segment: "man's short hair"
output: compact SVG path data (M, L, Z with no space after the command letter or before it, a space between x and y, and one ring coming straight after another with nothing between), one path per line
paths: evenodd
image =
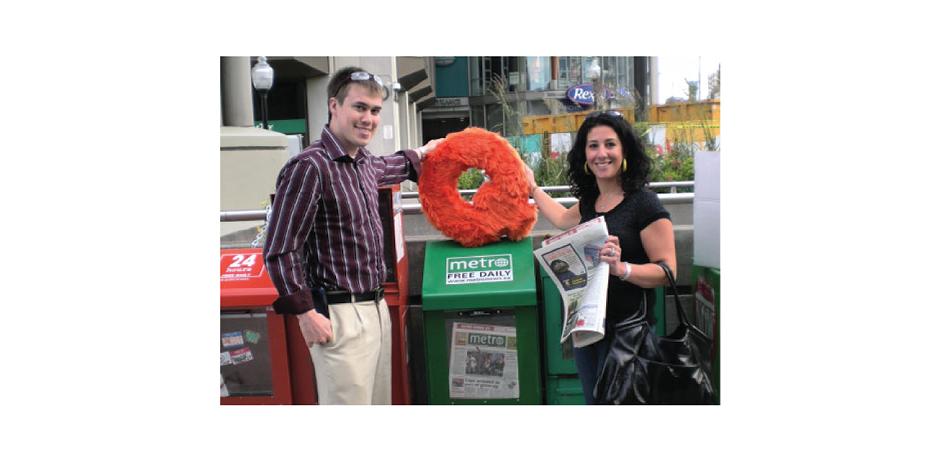
M366 88L372 94L382 96L383 92L382 87L373 80L354 80L350 79L351 74L355 72L368 72L361 68L357 67L344 67L335 73L328 84L328 99L335 97L340 104L343 103L348 92L350 85L357 84Z

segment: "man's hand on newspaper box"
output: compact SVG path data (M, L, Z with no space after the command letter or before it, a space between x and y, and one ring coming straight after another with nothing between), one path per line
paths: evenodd
M601 260L610 264L610 274L619 277L625 272L625 265L621 263L621 250L618 237L610 234L601 250Z

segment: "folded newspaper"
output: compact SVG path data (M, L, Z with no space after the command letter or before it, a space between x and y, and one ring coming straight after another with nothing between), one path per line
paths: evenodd
M604 336L604 321L606 314L606 301L610 266L600 259L600 251L609 235L603 215L592 220L578 225L556 236L543 240L541 248L534 251L537 260L549 275L560 292L564 309L564 324L561 336L562 343L571 335L574 347L580 348L601 340Z

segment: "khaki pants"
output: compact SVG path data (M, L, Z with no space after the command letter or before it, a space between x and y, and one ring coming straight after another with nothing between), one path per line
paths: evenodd
M310 351L315 370L319 404L323 405L336 404L371 404L386 405L391 404L391 324L388 306L383 298L376 302L372 301L329 305L330 319L333 331L333 341L327 344L310 346Z

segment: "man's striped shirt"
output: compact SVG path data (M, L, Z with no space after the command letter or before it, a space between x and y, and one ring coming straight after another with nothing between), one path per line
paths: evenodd
M379 288L384 278L383 231L378 205L378 186L402 183L406 179L417 180L420 168L419 156L412 150L400 151L388 156L375 157L361 146L355 158L349 157L328 127L324 127L320 139L286 162L277 179L275 195L264 250L266 266L279 295L274 305L276 312L299 314L314 308L310 286L323 287L327 289L363 293Z

